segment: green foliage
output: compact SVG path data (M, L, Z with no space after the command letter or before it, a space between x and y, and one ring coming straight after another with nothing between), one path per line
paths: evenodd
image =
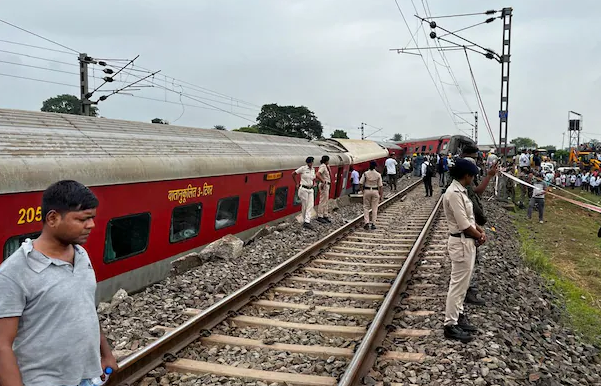
M390 141L397 142L403 141L403 135L399 133L395 133L391 139L390 140Z
M556 151L556 147L553 145L548 145L546 146L541 147L545 149L550 153L554 152Z
M323 126L314 113L304 106L280 106L276 104L265 104L262 108L257 118L259 133L266 134L312 139L320 138L323 134Z
M556 150L554 153L554 160L558 162L566 162L569 160L569 156L570 154L568 150Z
M151 123L158 124L163 124L167 125L169 124L168 121L164 120L160 118L155 118L151 120Z
M50 98L44 101L41 110L43 112L47 112L78 115L81 115L81 102L76 96L67 94L62 94L55 97ZM90 106L90 116L98 116L98 108L94 106Z
M517 150L528 148L533 149L537 148L537 143L532 139L525 137L518 137L511 140L510 143L516 145Z
M212 128L214 129L219 130L227 130L225 126L221 125L216 125Z
M253 126L242 127L238 129L234 129L233 131L242 132L259 134L259 130L256 125L251 125Z
M331 138L335 138L348 139L348 135L347 135L346 131L338 129L337 129L331 134Z

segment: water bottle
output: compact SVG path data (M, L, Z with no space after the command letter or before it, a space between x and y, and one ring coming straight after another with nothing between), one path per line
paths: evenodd
M91 384L96 386L97 385L104 385L108 380L111 373L112 375L113 369L110 367L108 367L104 370L105 380L102 380L100 376L96 377L91 379Z

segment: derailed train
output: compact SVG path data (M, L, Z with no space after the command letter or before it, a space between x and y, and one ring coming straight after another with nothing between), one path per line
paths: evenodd
M125 121L69 115L0 109L0 213L0 243L3 247L3 259L8 258L26 238L36 238L41 229L41 198L43 190L52 183L62 179L74 179L90 187L100 202L95 228L86 245L96 272L98 284L97 300L106 300L121 287L130 292L138 290L165 277L169 273L170 261L228 234L236 234L243 238L265 225L294 214L301 209L290 173L303 164L307 155L319 160L322 155L329 155L332 172L331 199L346 194L350 189L349 170L351 166L361 172L367 169L370 161L375 159L381 166L389 152L373 141L336 139L310 142L304 139Z

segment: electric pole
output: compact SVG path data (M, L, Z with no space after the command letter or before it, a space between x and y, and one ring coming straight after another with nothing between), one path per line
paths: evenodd
M474 140L477 146L478 142L478 113L476 110L474 113L475 124L474 125Z
M500 120L499 133L499 145L503 144L503 162L506 163L507 155L507 132L509 85L510 50L512 9L510 6L501 10L501 18L503 26L503 30L502 49L500 57L501 67L501 92L499 116Z
M80 73L80 93L81 109L80 114L86 116L90 116L90 110L91 102L88 98L89 89L88 82L88 65L90 58L84 53L79 53Z

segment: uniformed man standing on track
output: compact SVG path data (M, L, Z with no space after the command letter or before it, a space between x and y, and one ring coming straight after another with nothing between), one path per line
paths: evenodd
M329 199L331 183L331 176L329 164L329 156L325 155L320 159L320 166L317 172L316 177L319 181L319 189L320 195L318 207L318 216L317 221L324 223L332 223L328 216L329 206Z
M314 157L306 157L306 165L300 167L291 174L297 188L298 196L302 204L302 215L304 222L302 227L309 229L314 229L311 223L311 213L314 206L314 190L313 188L316 175L313 167ZM300 182L297 182L296 175L300 175Z
M486 240L486 236L482 228L476 224L472 202L468 195L466 187L472 183L474 178L478 173L478 167L473 163L464 159L458 159L450 172L453 180L443 196L443 206L449 229L450 235L448 241L448 251L452 266L451 275L445 310L444 334L446 338L469 342L475 338L470 333L478 331L475 327L470 325L464 313L464 301L474 268L477 244L483 244Z
M369 170L362 175L360 182L360 188L363 193L363 200L365 229L376 229L377 213L379 203L383 196L383 183L381 174L375 170L377 163L371 160ZM369 213L370 208L372 211L372 220L370 224Z

